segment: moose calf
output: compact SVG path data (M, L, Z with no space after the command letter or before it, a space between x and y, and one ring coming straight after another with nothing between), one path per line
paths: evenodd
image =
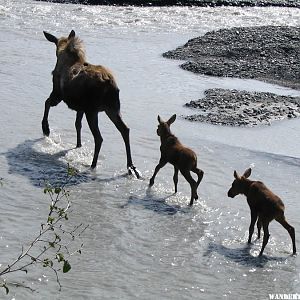
M197 189L203 177L204 173L203 171L197 168L197 157L195 153L190 149L181 144L177 137L171 133L170 129L170 125L174 122L176 118L176 114L175 114L165 123L158 115L158 120L159 124L158 126L157 133L161 140L161 144L160 148L161 154L160 160L158 164L155 169L154 173L150 181L150 186L154 185L154 180L159 170L163 167L169 162L174 166L174 174L173 179L175 187L175 193L177 192L178 174L178 170L183 175L190 185L191 189L191 199L189 205L192 207L194 200L198 200ZM191 177L190 171L191 171L197 174L198 178L197 182Z
M264 234L262 246L259 256L261 257L270 237L268 227L270 222L274 219L282 225L288 232L292 240L293 248L293 254L296 254L295 235L295 230L286 220L284 214L284 205L281 199L266 187L262 182L249 180L248 178L251 174L251 168L248 168L242 176L239 176L235 170L234 173L235 180L233 182L231 187L228 192L228 197L234 198L237 194L244 194L247 198L251 213L251 221L249 229L249 234L248 243L251 243L252 234L253 234L256 221L257 221L258 239L260 238L260 232L262 226L263 228Z

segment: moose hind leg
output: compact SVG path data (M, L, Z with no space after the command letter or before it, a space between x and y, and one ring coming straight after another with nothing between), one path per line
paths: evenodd
M262 256L266 245L267 245L269 238L270 234L269 233L268 227L269 225L269 221L263 221L262 225L263 227L264 234L263 238L263 242L261 250L259 254L259 256Z
M76 128L77 136L77 142L76 147L78 148L82 146L81 141L81 132L82 124L82 120L84 113L83 111L78 111L76 115L75 128Z
M251 222L249 227L249 231L248 244L252 243L251 242L252 237L254 230L255 224L257 220L258 216L258 215L252 208L251 213Z
M124 122L121 117L120 112L112 110L108 110L106 111L105 111L107 115L114 124L121 134L125 144L127 160L127 167L128 169L133 171L138 179L139 177L140 179L140 174L133 164L131 155L130 142L129 134L130 130Z
M204 172L200 169L196 167L191 170L191 171L195 173L197 175L198 179L196 185L197 185L196 188L197 189L203 178L204 174Z
M103 140L103 139L100 133L98 125L98 113L96 112L92 112L94 113L86 113L86 118L90 129L94 138L95 145L94 152L93 160L91 166L91 168L95 168L97 164L98 157L101 147Z
M189 205L192 206L194 201L198 199L197 190L196 192L196 187L197 183L196 182L192 177L189 170L180 170L185 179L187 180L190 185L191 189L191 199Z
M284 216L281 217L276 219L276 221L278 221L288 232L292 240L293 248L293 254L296 254L296 250L295 235L295 231L294 227L289 224L286 220Z

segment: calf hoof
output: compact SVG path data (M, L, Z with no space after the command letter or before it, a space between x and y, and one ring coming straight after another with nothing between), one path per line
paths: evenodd
M77 143L76 148L81 148L82 146L81 142L80 144L78 144Z

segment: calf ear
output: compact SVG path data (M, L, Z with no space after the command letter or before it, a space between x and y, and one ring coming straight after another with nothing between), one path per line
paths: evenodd
M158 114L158 118L157 118L159 123L161 124L163 121L159 115Z
M235 169L234 174L234 178L239 179L240 177L236 171Z
M251 168L249 168L244 172L243 177L248 178L251 174L251 170L252 172Z
M54 35L53 35L45 31L43 31L44 34L47 40L56 44L57 46L58 40Z
M73 30L71 30L70 35L69 33L68 39L74 38L75 36L75 31Z
M168 125L170 126L176 119L176 114L174 114L167 122Z

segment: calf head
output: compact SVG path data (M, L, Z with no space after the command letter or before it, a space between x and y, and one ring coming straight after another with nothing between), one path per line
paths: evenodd
M63 37L62 38L58 38L51 34L47 32L43 31L44 34L47 40L55 44L56 46L56 55L58 56L60 52L64 50L67 46L69 41L75 37L75 32L76 31L72 30L67 38Z
M236 195L245 193L246 184L246 180L251 174L251 168L250 168L246 170L242 176L239 176L237 172L235 171L234 170L234 175L235 179L233 182L231 187L228 192L228 197L234 198Z
M157 135L162 137L170 134L170 125L174 122L176 118L176 114L174 114L168 121L164 122L160 116L158 114L158 120L159 124L157 130Z

